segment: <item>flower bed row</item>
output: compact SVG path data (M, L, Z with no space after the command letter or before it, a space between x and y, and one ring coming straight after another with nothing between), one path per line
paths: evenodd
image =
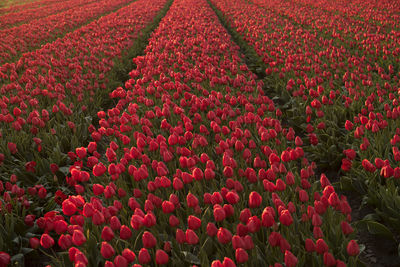
M42 49L24 55L17 63L7 64L0 67L2 75L1 88L1 104L2 112L0 116L1 132L0 174L1 178L0 189L2 195L0 210L5 216L0 216L1 224L8 227L1 228L0 249L8 249L11 254L25 254L31 251L26 251L29 235L37 231L37 227L27 228L30 224L23 220L27 213L40 216L53 209L65 197L65 175L68 171L69 152L72 148L87 144L90 134L88 127L93 123L92 118L101 105L109 105L107 86L115 86L121 82L115 70L128 52L133 53L141 46L136 40L144 41L141 34L148 35L166 2L165 0L149 2L138 1L81 28L50 44L45 45Z
M55 0L8 0L0 3L0 14L2 14L14 12L19 11L23 8L33 8L38 6L47 4L53 2L57 1Z
M338 196L325 174L317 180L314 173L315 164L304 158L303 143L291 128L284 128L280 120L281 112L263 92L262 85L245 65L238 46L234 44L206 1L180 0L174 2L158 28L153 34L144 56L132 59L136 65L124 87L118 87L109 96L118 100L114 108L98 112L99 126L91 130L93 141L86 147L77 147L70 156L74 161L66 181L76 192L62 202L61 209L36 220L35 224L45 231L39 238L30 239L33 246L48 250L55 247L68 252L69 260L80 266L92 265L119 266L151 266L158 265L185 266L191 264L202 266L234 266L242 264L255 264L259 266L322 266L355 266L359 248L352 236L350 208L345 198Z
M232 5L229 1L217 0L212 2L226 15L227 21L252 45L267 65L267 81L275 87L275 91L285 103L283 109L291 125L297 125L308 138L310 158L318 160L318 165L333 170L340 165L345 175L341 179L342 189L355 189L365 196L366 201L378 208L379 217L371 215L362 223L379 225L382 234L394 238L387 228L370 220L383 220L395 229L399 229L400 222L398 206L399 200L398 190L400 174L397 157L398 151L397 145L398 91L399 85L398 60L399 46L396 33L377 32L373 33L373 29L378 29L376 25L365 26L367 22L352 20L348 21L330 13L306 8L302 6L280 4L275 1L255 1L260 5L267 8L267 10L248 2L239 1ZM392 139L392 148L387 145Z
M9 13L22 11L20 10L24 9L30 9L49 4L56 2L58 0L7 0L0 3L0 14L4 14Z
M38 48L42 45L55 40L72 31L88 23L102 15L112 12L133 1L131 0L118 0L108 1L105 0L97 2L91 3L82 6L72 7L66 11L43 18L35 20L29 23L18 26L11 29L0 30L0 38L2 41L0 48L0 64L9 63L18 59L24 53L26 53Z
M339 4L324 0L313 1L305 0L297 1L297 3L301 3L307 6L313 7L324 10L334 13L339 13L342 15L357 19L366 21L371 23L375 23L384 27L388 27L390 32L390 28L395 28L399 29L399 18L400 6L398 1L386 0L388 1L379 1L379 3L372 1L343 1Z
M73 0L69 1L64 1L58 2L54 4L43 6L37 8L31 9L24 9L17 13L13 13L7 14L1 16L0 25L0 29L12 28L20 24L25 23L41 18L61 12L73 7L77 6L81 6L94 1L94 0L87 1L85 0Z
M18 1L13 0L9 0L13 2L12 4L8 3L5 1L1 3L0 4L0 15L11 13L19 12L22 10L31 9L36 8L40 6L44 6L55 2L58 0L27 0L29 1L23 0Z

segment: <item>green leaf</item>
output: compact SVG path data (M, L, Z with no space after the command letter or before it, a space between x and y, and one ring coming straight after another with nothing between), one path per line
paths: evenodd
M374 213L373 213L366 215L363 219L363 220L372 221L376 221L380 219L378 215Z
M377 222L373 221L367 221L367 227L370 233L387 237L391 239L394 239L392 232L385 226Z
M31 248L27 248L25 247L21 249L21 250L23 254L27 254L31 252L32 251L34 250Z
M359 244L360 255L366 248L367 247L363 244Z
M208 255L212 254L214 247L213 243L211 239L211 238L208 237L203 244L202 247L200 251L205 251Z
M24 257L25 256L21 253L17 254L13 256L12 255L11 262L16 263L14 262L18 262L22 265Z
M92 117L90 116L86 116L85 119L85 120L89 125L92 121Z
M350 191L354 190L353 183L352 185L352 180L350 178L343 176L340 179L341 189L345 191Z
M200 265L201 263L199 258L195 255L191 253L186 251L185 251L180 252L184 255L184 260L187 262L194 264Z
M63 166L65 167L60 167L59 170L61 172L65 175L68 175L69 171L69 167Z

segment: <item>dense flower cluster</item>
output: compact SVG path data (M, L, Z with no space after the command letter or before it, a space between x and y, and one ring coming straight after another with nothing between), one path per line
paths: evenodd
M352 189L364 194L368 192L369 203L380 209L381 218L389 223L397 230L400 225L399 209L394 203L400 201L397 191L399 184L400 172L398 146L398 134L400 73L398 69L400 50L398 24L395 13L400 7L395 1L384 1L378 11L374 9L371 2L349 1L348 6L326 1L291 1L257 0L252 3L240 0L234 5L224 0L216 0L212 1L225 15L227 20L257 52L267 66L266 73L268 78L277 88L276 92L291 104L286 113L293 124L299 125L308 137L308 150L312 155L311 159L322 158L326 160L325 164L340 165L343 172L341 180L342 188ZM384 180L377 178L377 172Z
M154 1L143 7L147 12L139 12L138 8L142 3L136 2L96 21L87 25L40 49L23 55L18 62L0 66L0 74L2 78L1 88L2 98L0 102L2 109L0 120L2 127L2 141L5 146L0 159L13 161L13 156L18 157L22 164L28 164L27 172L39 173L35 171L35 165L42 165L38 161L52 154L54 142L60 143L51 138L61 138L72 132L86 130L88 124L84 116L96 100L96 96L104 89L107 81L106 75L112 68L114 59L122 56L124 50L131 46L141 30L150 22L163 5L162 1ZM37 161L28 161L33 151ZM47 162L45 168L49 168L51 163L59 164L63 162Z
M390 230L378 222L385 222L395 229L400 229L399 187L400 183L400 126L399 18L400 4L391 0L377 1L280 0L114 0L88 1L20 0L22 5L0 8L0 139L0 225L0 266L22 263L21 254L54 254L57 264L80 266L251 266L359 266L358 256L364 247L355 240L356 227L366 226L369 231L391 236ZM352 225L351 208L346 198L335 190L337 183L343 189L351 189L365 195L365 201L375 207L377 212ZM133 58L133 69L116 64L146 36L151 36L142 54ZM332 184L321 169L338 171L341 180ZM257 66L247 65L246 51L258 58ZM113 75L123 76L116 85Z
M49 5L41 6L35 7L37 8L19 10L18 14L12 13L1 15L0 25L0 29L10 28L22 23L26 23L31 21L61 12L73 7L78 6L84 5L87 3L93 2L94 0L74 0L70 1L53 2Z
M175 266L192 265L231 266L249 261L254 264L300 266L310 261L322 261L328 266L343 266L350 256L354 256L356 243L349 236L353 231L349 224L351 210L345 198L338 196L325 174L315 181L314 164L305 159L302 141L291 128L283 127L280 118L281 113L272 100L264 95L261 82L247 68L237 46L233 42L206 1L179 0L174 3L152 36L143 56L133 59L137 68L131 71L124 87L118 87L109 95L118 101L114 108L98 112L99 127L92 131L93 142L86 147L77 148L73 153L76 160L67 179L69 184L76 189L76 195L71 195L62 202L62 214L39 218L47 241L43 244L49 248L56 242L69 252L71 262L84 266L98 259L98 254L106 266L123 266L136 262L143 265L155 261L159 265L170 263ZM58 231L56 224L64 225ZM92 238L102 243L91 242ZM296 232L302 232L301 239Z
M1 180L0 191L2 195L0 210L10 214L1 218L9 227L13 227L12 217L24 224L24 217L28 212L30 217L25 221L26 225L33 226L36 215L42 215L61 203L67 197L61 190L67 181L61 181L69 171L66 165L73 153L67 153L89 135L88 128L92 122L89 111L105 101L101 99L109 93L105 91L108 78L108 72L113 68L114 60L122 57L127 49L131 48L142 30L149 25L167 2L165 0L151 2L137 1L77 30L54 42L47 44L40 49L23 55L17 63L6 63L0 67L1 108L0 121L1 129L0 158ZM1 232L7 242L3 242L0 249L14 249L20 247L20 240L14 231L5 230ZM12 244L15 237L18 245Z
M0 47L0 65L9 62L14 59L18 59L22 54L33 50L40 47L44 43L50 42L88 22L93 19L95 19L101 15L108 13L132 1L129 0L121 0L107 1L103 0L83 5L71 6L69 5L67 10L58 14L51 13L51 15L46 17L34 20L32 22L24 24L8 29L0 30L0 39L2 40L2 44Z
M12 0L12 5L10 5L10 1L3 1L0 5L0 13L1 15L9 13L16 13L21 11L24 10L37 8L37 7L49 5L55 2L58 2L58 0L14 0L13 2Z

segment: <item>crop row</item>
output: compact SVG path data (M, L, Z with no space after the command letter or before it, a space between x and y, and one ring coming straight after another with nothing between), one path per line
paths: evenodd
M54 208L67 190L62 191L66 183L64 174L68 172L68 153L71 149L82 145L89 139L93 113L101 106L109 102L107 86L118 81L118 77L110 76L115 74L116 63L121 61L127 52L137 48L136 42L143 30L148 29L165 4L165 1L137 1L121 9L83 27L50 44L47 44L40 49L23 55L17 63L6 64L1 67L1 104L2 112L0 116L1 132L1 147L0 160L2 201L0 205L2 211L7 213L0 218L5 228L1 228L0 249L10 249L13 254L27 254L20 247L27 246L27 236L36 230L25 227L24 218L27 213L39 216ZM14 189L10 191L10 181Z
M56 0L6 0L1 3L0 4L0 14L10 13L14 12L18 12L22 10L23 9L30 9L35 8L41 6L47 5L58 1Z
M93 141L86 147L77 147L70 156L75 161L69 170L68 184L75 189L76 195L69 195L62 203L62 213L55 212L38 219L37 223L44 232L39 239L32 238L31 242L48 250L57 244L63 250L68 250L69 260L80 266L104 264L108 266L127 266L132 263L183 266L190 264L205 266L235 266L241 264L300 266L336 266L355 265L360 246L351 238L353 230L349 223L351 210L345 197L339 197L324 174L317 180L314 171L315 165L304 157L303 142L291 128L284 128L280 118L282 114L271 99L264 95L263 84L249 71L239 50L206 1L179 0L174 3L153 34L143 56L134 58L136 68L129 73L130 77L123 87L117 88L109 95L119 101L113 108L98 112L99 126L91 130Z
M17 13L5 14L1 16L0 25L0 29L4 29L14 27L20 24L29 22L33 20L49 16L66 10L73 7L77 6L81 6L94 1L92 0L88 1L82 0L72 0L70 1L61 1L61 2L32 9L24 9Z
M388 228L378 223L383 221L396 232L400 225L398 188L400 175L398 146L399 88L398 56L400 49L398 42L398 34L394 29L389 33L379 30L379 26L360 20L345 18L335 14L321 10L307 8L301 5L281 3L277 1L254 1L258 4L238 0L233 6L229 1L215 0L213 3L221 10L229 24L255 49L266 65L267 80L281 100L283 112L290 125L297 125L299 130L306 136L307 149L310 158L316 160L322 169L337 170L341 165L340 182L341 188L355 190L364 197L364 203L370 204L377 209L376 214L370 214L358 224L379 226L380 232L393 240L394 236Z
M35 20L29 23L25 24L9 29L0 30L0 38L2 41L0 48L0 64L9 63L18 60L22 54L32 51L47 43L51 42L76 29L88 23L102 15L116 10L133 1L129 0L116 0L111 2L104 0L97 2L91 3L81 6L71 7L66 11L43 18Z
M357 19L366 21L371 23L375 23L384 27L393 28L399 29L399 18L400 6L398 2L390 0L382 1L341 1L340 3L323 0L316 1L303 0L295 2L301 3L307 6L316 8L328 11L334 13L339 13L344 16L348 17L352 17Z

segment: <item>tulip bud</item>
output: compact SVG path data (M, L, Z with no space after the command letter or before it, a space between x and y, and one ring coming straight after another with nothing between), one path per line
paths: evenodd
M140 264L147 264L151 261L151 257L147 249L146 248L142 248L139 252L139 254L138 259Z
M298 261L297 257L296 257L288 250L285 251L284 261L286 266L289 267L293 267L297 265Z
M186 242L191 245L194 245L198 243L199 241L199 239L197 235L193 230L189 229L187 229L186 232Z
M360 252L359 246L355 240L350 240L350 241L347 246L347 251L348 255L353 256L355 256L359 254Z
M101 255L104 257L102 258L108 259L112 257L115 253L115 251L113 247L108 243L104 241L103 243L102 241L101 251L100 249Z
M150 248L154 247L157 243L157 241L153 234L147 231L145 231L142 236L142 242L144 247L146 248Z
M165 264L167 264L169 260L169 258L168 254L164 251L160 249L159 248L156 252L156 264L160 265Z
M40 243L39 239L35 237L33 237L29 239L30 247L34 249L37 249L39 247Z
M262 202L262 198L260 194L257 192L254 191L250 193L249 198L249 207L252 208L256 208L260 206Z

